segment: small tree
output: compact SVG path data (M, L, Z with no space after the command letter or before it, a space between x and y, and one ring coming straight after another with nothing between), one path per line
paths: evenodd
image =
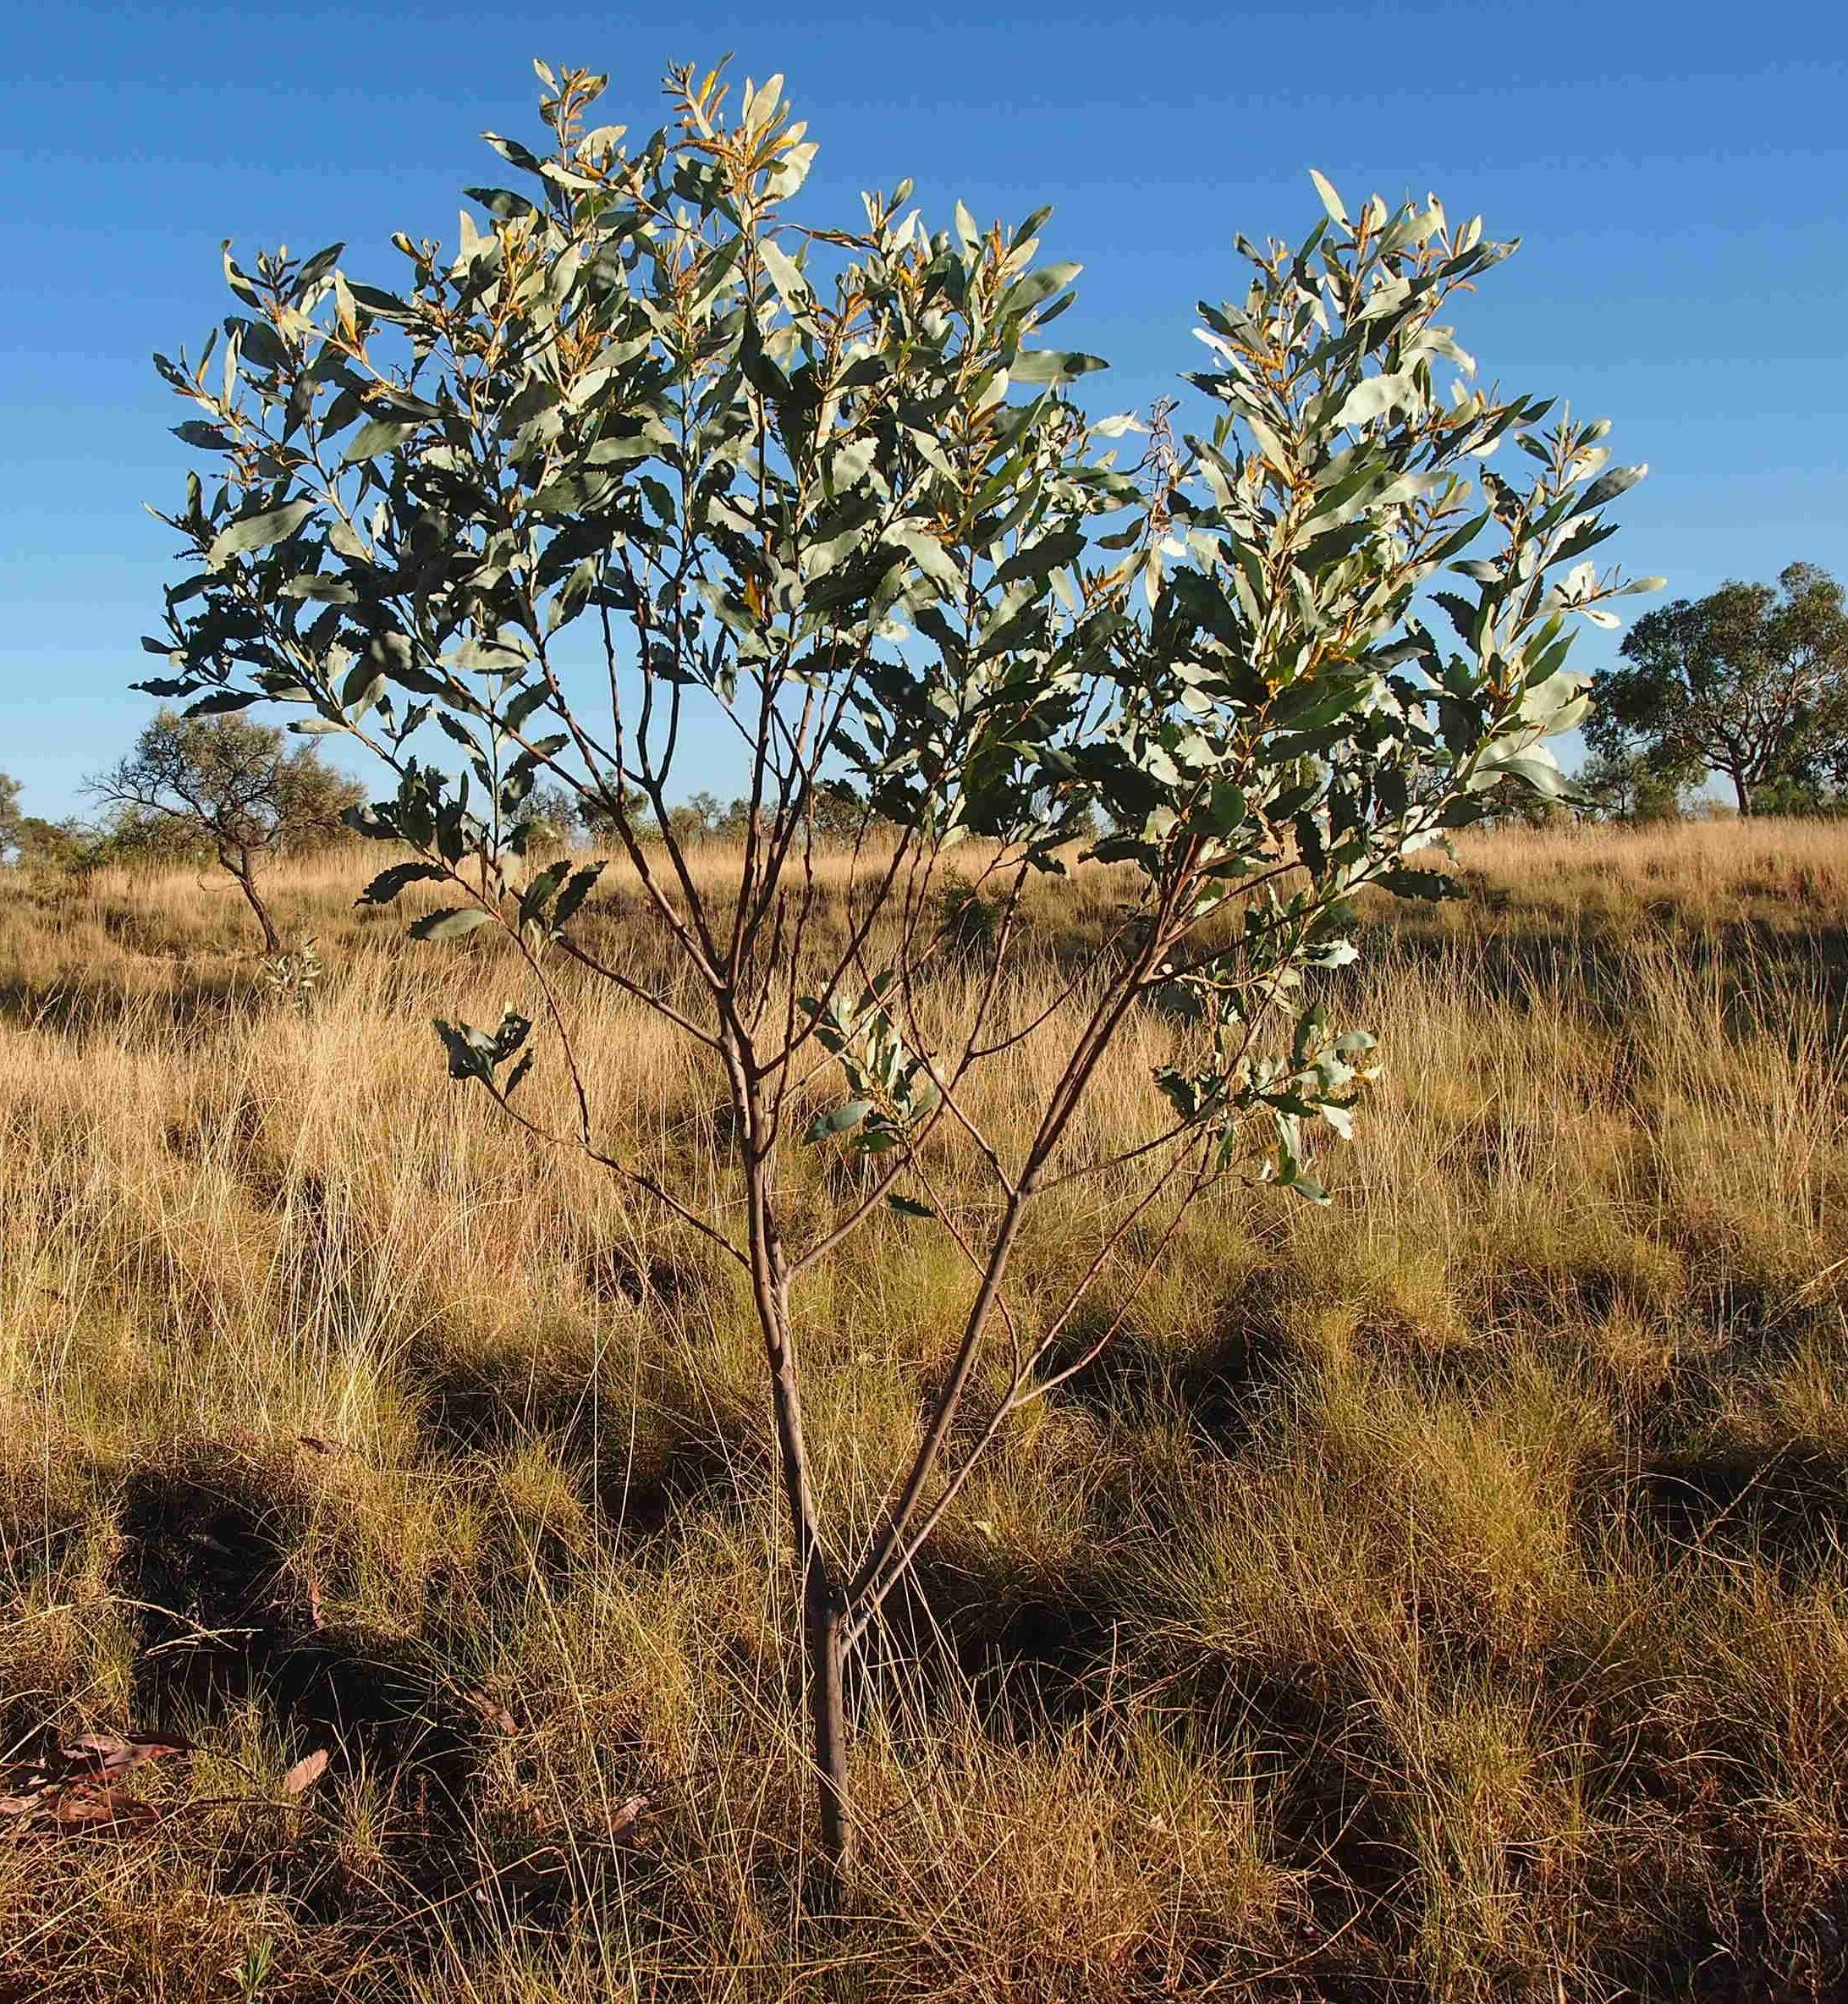
M1795 563L1781 572L1778 586L1731 581L1698 601L1679 600L1644 614L1624 637L1623 663L1597 676L1597 705L1584 733L1594 752L1637 758L1658 784L1673 788L1697 784L1710 771L1726 776L1742 815L1758 808L1761 790L1775 785L1780 799L1817 799L1826 779L1848 779L1848 619L1840 585L1816 566Z
M1601 754L1587 761L1574 777L1574 791L1581 809L1601 819L1622 822L1653 823L1681 819L1680 783L1664 775L1641 757Z
M116 766L85 783L91 794L152 830L169 829L179 841L211 854L237 883L260 927L267 954L283 952L284 944L259 889L259 870L277 855L311 849L339 834L344 816L364 801L364 789L324 763L314 745L289 746L281 729L207 709L183 716L164 708L146 726L132 751Z
M20 831L25 821L19 802L19 783L8 775L0 772L0 860L6 860L18 846Z
M360 825L413 851L368 888L374 904L424 878L454 895L410 931L443 942L498 927L531 976L533 1003L492 1027L439 1023L449 1065L536 1137L579 1147L739 1268L754 1302L794 1566L824 1854L842 1864L851 1841L844 1667L989 1444L1107 1342L1121 1314L1071 1354L1075 1319L1106 1270L1152 1267L1191 1203L1228 1175L1254 1175L1317 1202L1315 1135L1345 1135L1373 1063L1370 1036L1330 1023L1325 972L1352 960L1350 898L1363 885L1436 896L1447 880L1405 860L1477 817L1499 783L1560 790L1542 738L1581 715L1566 622L1624 587L1574 561L1606 535L1598 510L1637 476L1605 465L1603 429L1474 388L1441 309L1508 250L1428 206L1328 210L1301 247L1246 245L1250 283L1237 302L1203 309L1201 428L1086 417L1067 391L1097 361L1043 344L1078 268L1039 260L1041 223L923 228L901 183L850 227L800 227L784 217L815 151L772 78L727 116L718 77L674 73L669 124L636 146L584 118L603 80L540 66L549 153L491 135L525 191L485 190L454 255L405 235L399 290L348 278L337 250L230 263L226 367L162 360L162 374L201 412L180 432L218 465L170 519L192 561L169 597L162 694L300 705L306 729L349 732L398 775ZM920 1432L874 1522L844 1522L817 1503L800 1362L806 1283L874 1219L950 1235L970 1274L947 1370L920 1391ZM626 1159L606 1137L562 966L665 1018L709 1064L729 1107L735 1201L720 1208L677 1161ZM605 828L677 972L654 982L603 956L583 925L603 863L523 866L539 782L574 790ZM1027 889L1093 814L1124 899L1113 938L1023 1017L1015 976L1035 946ZM689 713L702 702L736 735L749 777L741 841L715 878L666 799ZM1112 1041L1131 1021L1178 1025L1142 1129L1099 1148L1079 1119ZM1094 1192L1097 1238L1062 1299L1026 1305L1009 1279L1052 1192ZM1035 1038L1061 1054L1018 1150L983 1131L976 1082ZM567 1077L565 1126L521 1098L534 1017L547 1021ZM823 828L850 845L839 920L822 924L814 862ZM805 1179L790 1158L803 1148L861 1157L857 1176ZM413 749L432 718L465 752L458 782ZM1529 458L1526 479L1480 476L1476 462L1505 442ZM599 662L593 702L562 658L574 630ZM979 950L957 950L970 895L990 901ZM1440 643L1418 609L1427 587L1457 638ZM959 1170L987 1200L944 1197ZM817 1065L839 1082L817 1106Z

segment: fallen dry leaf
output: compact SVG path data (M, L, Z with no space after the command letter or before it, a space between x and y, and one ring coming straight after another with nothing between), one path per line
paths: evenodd
M144 1824L158 1820L158 1813L148 1803L123 1790L111 1787L78 1784L52 1791L48 1809L54 1821L64 1825L92 1825L104 1823Z
M91 1734L80 1737L62 1749L62 1757L71 1770L103 1776L116 1776L154 1759L193 1750L189 1742L173 1736L151 1733L132 1733L124 1736Z
M283 1787L284 1792L290 1797L299 1797L316 1782L327 1770L329 1756L325 1748L314 1751L294 1764L283 1777Z
M188 1742L174 1735L135 1731L124 1735L96 1733L80 1735L25 1772L22 1792L0 1798L0 1816L29 1824L41 1817L66 1828L112 1825L143 1825L160 1820L155 1808L114 1785L119 1777L151 1760L193 1750Z
M619 1837L630 1834L650 1806L650 1798L638 1794L627 1798L612 1813L609 1821L609 1835Z
M508 1709L481 1693L465 1691L461 1693L463 1701L489 1728L505 1735L515 1735L519 1730L517 1723Z

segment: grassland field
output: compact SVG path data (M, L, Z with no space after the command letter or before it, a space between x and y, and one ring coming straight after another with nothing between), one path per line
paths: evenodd
M1714 823L1478 836L1459 859L1469 896L1434 908L1371 905L1340 1012L1379 1033L1385 1067L1350 1143L1326 1157L1327 1208L1240 1186L1200 1207L1098 1362L1014 1424L953 1507L855 1692L866 1853L848 1913L804 1912L807 1785L792 1720L782 1542L751 1304L728 1270L580 1156L541 1149L443 1074L431 1015L492 1019L520 993L508 955L407 944L401 912L353 909L375 856L338 852L277 873L284 929L316 937L327 975L300 1014L262 986L234 886L205 872L0 881L0 1754L13 1782L80 1733L164 1731L192 1747L133 1773L145 1821L0 1828L0 1998L194 2004L1111 2004L1149 2001L1848 1998L1848 831L1820 823ZM801 1305L822 1491L838 1518L866 1522L951 1341L969 1285L943 1233L895 1215L818 1274ZM583 994L583 1049L625 1146L718 1200L724 1140L714 1078L619 995ZM1123 1037L1090 1118L1108 1136L1146 1122L1169 1027L1152 1012ZM1045 976L1100 937L1114 892L1097 866L1038 895ZM1081 1260L1091 1220L1076 1193L1022 1254L1024 1299ZM614 875L592 922L639 966L652 950ZM984 1111L1005 1136L1048 1056L1029 1044ZM825 1216L839 1172L817 1151L790 1202ZM325 1748L326 1776L292 1797L283 1776Z

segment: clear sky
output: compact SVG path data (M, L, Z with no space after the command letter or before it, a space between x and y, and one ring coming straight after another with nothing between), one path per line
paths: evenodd
M1349 196L1437 193L1526 247L1456 318L1487 375L1615 420L1617 455L1653 468L1621 507L1626 531L1603 553L1693 595L1731 575L1768 577L1797 557L1848 570L1848 9L1773 0L1746 8L1641 0L1364 4L1359 0L1158 8L820 4L637 10L421 4L0 3L0 168L8 268L1 284L0 767L22 781L27 810L56 816L77 807L80 777L116 757L151 707L127 687L147 669L137 640L157 625L170 537L142 509L177 496L186 454L166 428L187 415L151 374L149 352L196 344L224 311L217 245L347 244L349 270L395 277L393 229L453 238L461 186L504 178L478 131L535 134L534 55L609 71L608 118L652 129L664 65L734 52L739 75L782 70L822 149L803 212L857 212L856 190L914 175L928 217L943 222L957 195L982 218L1057 204L1046 250L1087 267L1060 337L1114 361L1109 406L1145 403L1193 360L1192 302L1237 289L1233 234L1301 234L1319 212L1305 170L1317 166ZM1587 630L1582 659L1608 658L1612 640Z

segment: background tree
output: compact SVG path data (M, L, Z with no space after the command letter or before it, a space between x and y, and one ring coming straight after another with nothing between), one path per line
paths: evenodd
M1065 391L1101 363L1042 342L1077 268L1039 259L1040 224L922 226L903 183L848 228L801 228L784 217L815 152L772 78L729 114L718 75L673 74L669 124L636 145L585 118L604 80L541 66L549 154L495 137L523 190L486 190L454 256L400 234L408 273L395 292L345 275L338 250L230 264L229 368L162 360L164 378L199 411L180 434L217 463L171 518L189 565L169 594L160 693L225 705L272 697L369 746L398 778L360 825L413 851L368 887L376 904L424 879L454 895L410 928L428 941L496 930L530 997L495 1026L439 1025L449 1067L545 1142L579 1147L740 1275L760 1329L826 1858L844 1864L850 1837L845 1669L984 1450L1107 1343L1125 1313L1081 1319L1101 1275L1120 1300L1162 1258L1189 1206L1229 1176L1263 1179L1319 1202L1316 1139L1348 1131L1373 1039L1328 1020L1328 975L1355 957L1350 898L1363 885L1436 896L1449 880L1405 859L1474 819L1504 781L1559 790L1543 737L1582 713L1568 620L1624 588L1581 560L1636 470L1607 467L1603 430L1476 388L1441 310L1508 250L1440 208L1339 201L1301 245L1251 246L1245 290L1205 316L1199 431L1085 416ZM919 1426L884 1483L858 1488L866 1445L812 1438L803 1364L817 1275L856 1236L859 1258L905 1258L905 1233L938 1231L969 1279L946 1369L909 1387ZM688 1181L684 1154L619 1153L575 1046L579 1011L605 985L672 1025L707 1071L735 1153L729 1192ZM741 841L703 862L666 796L697 707L739 742L749 776ZM1038 928L1029 893L1092 814L1119 898L1111 936L1074 967ZM596 928L598 863L524 863L537 784L570 787L603 816L626 879L619 939ZM1136 1131L1087 1125L1087 1094L1111 1042L1130 1024L1172 1039ZM824 900L814 867L827 783L844 780L884 818ZM1034 1093L1024 1148L989 1138L983 1093ZM1017 1271L1026 1247L1071 1280L1045 1299ZM973 895L986 900L979 953L945 937ZM463 749L458 779L425 762L431 721ZM525 1092L542 1019L564 1073ZM589 643L595 683L567 685L559 650ZM1506 442L1527 465L1477 482L1480 456ZM1457 642L1439 642L1418 611L1431 585ZM987 1195L940 1200L949 1169ZM632 946L652 924L671 973ZM802 1161L816 1148L848 1158L827 1175Z
M72 872L91 868L106 859L109 842L104 831L74 817L55 821L25 813L19 807L18 782L0 773L0 861L31 871Z
M1574 791L1589 812L1600 819L1638 823L1682 819L1681 782L1657 770L1642 756L1603 753L1588 759L1574 777Z
M816 787L812 811L817 840L833 847L846 849L855 846L863 836L871 811L869 804L850 783L839 779L824 779Z
M259 889L259 871L275 856L322 846L341 833L343 816L364 801L364 789L325 763L313 745L289 746L281 729L211 711L183 716L164 708L146 726L132 751L116 766L85 783L91 794L153 831L169 831L182 843L207 850L239 885L261 928L266 953L279 954L284 944Z
M105 832L74 816L52 821L41 817L22 817L16 831L14 859L24 869L63 873L80 873L92 870L111 859L110 840Z
M1848 776L1848 624L1840 584L1816 566L1794 563L1781 573L1777 586L1731 581L1698 601L1679 600L1641 616L1622 641L1623 663L1596 677L1596 705L1585 728L1586 741L1596 753L1639 758L1658 785L1686 786L1716 771L1730 781L1741 813L1753 812L1767 785L1812 796L1826 781Z
M585 831L578 801L568 789L558 786L540 785L535 788L527 804L535 840L550 843L555 846L569 848Z
M606 807L599 796L586 792L576 801L576 820L586 838L592 842L613 843L617 839L617 817ZM652 807L648 796L640 787L630 786L621 802L621 820L643 840L652 836Z

